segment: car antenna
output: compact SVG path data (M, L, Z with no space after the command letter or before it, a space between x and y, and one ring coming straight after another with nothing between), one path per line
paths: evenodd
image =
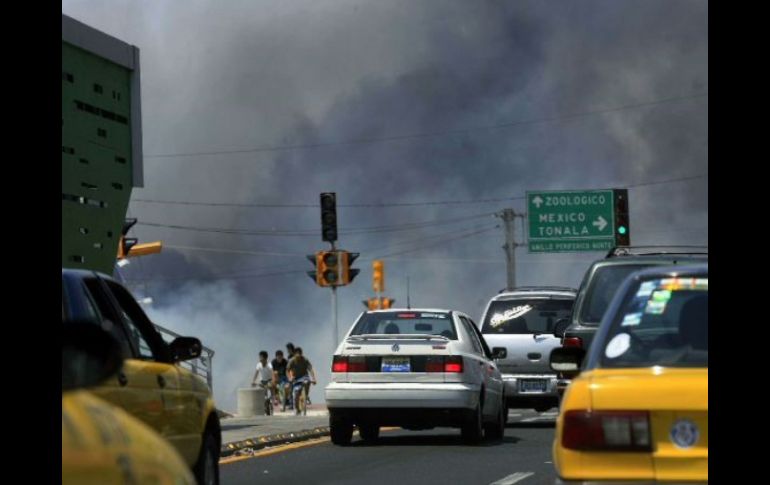
M407 309L411 309L410 302L410 290L409 275L407 275Z

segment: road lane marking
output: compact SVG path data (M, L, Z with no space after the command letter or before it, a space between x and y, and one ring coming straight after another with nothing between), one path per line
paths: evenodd
M512 474L490 484L491 485L512 485L519 482L524 479L530 476L534 475L534 472L517 472Z

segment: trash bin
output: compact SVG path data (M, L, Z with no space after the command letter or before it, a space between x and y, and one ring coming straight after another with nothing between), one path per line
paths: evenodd
M265 407L264 403L266 390L259 387L253 387L249 388L239 388L238 391L237 401L238 417L250 417L265 414Z

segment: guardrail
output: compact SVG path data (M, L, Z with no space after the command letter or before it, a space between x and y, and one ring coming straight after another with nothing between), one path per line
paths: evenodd
M213 349L203 346L201 355L199 358L181 362L180 365L186 368L202 378L206 381L210 389L213 391L213 378L212 361L215 353ZM173 339L182 336L157 324L154 324L156 328L161 334L165 342L170 343Z

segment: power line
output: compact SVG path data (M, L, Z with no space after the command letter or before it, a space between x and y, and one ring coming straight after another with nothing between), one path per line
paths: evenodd
M478 199L431 201L398 203L369 203L337 204L337 207L354 208L374 208L454 205L474 204L497 203L524 200L526 196L517 196L513 197ZM184 201L169 201L146 199L133 199L131 202L171 205L224 207L257 208L309 208L318 209L318 204L307 204L245 203L204 202ZM709 177L707 173L684 177L657 181L653 181L634 184L607 184L617 186L617 188L635 188L681 182ZM579 189L572 188L568 190L602 190L595 188L589 188Z
M250 230L238 229L210 228L195 226L167 224L152 222L138 222L137 225L203 232L217 233L248 236L280 236L318 237L318 233L317 229L297 230ZM455 223L479 218L493 216L492 212L448 219L428 221L412 222L408 223L384 226L374 226L348 229L339 231L340 234L349 235L356 235L410 230Z
M157 278L151 279L155 281L195 280L223 280L232 279L255 278L303 273L308 270L290 270L277 272L254 274L240 274L224 275L222 274L204 277L179 277ZM449 238L427 245L378 257L364 258L360 261L368 261L372 259L378 259L417 251L441 244L455 241L495 229L497 225L484 229L462 234L453 238Z
M145 155L144 159L161 158L176 158L202 156L223 155L313 149L326 147L368 144L436 137L447 135L465 134L480 131L503 129L526 125L564 121L587 116L616 112L620 111L708 97L708 91L701 93L660 99L648 102L637 103L602 109L591 110L547 117L516 121L497 124L459 129L396 135L376 138L365 138L354 140L346 140L305 144L257 147L239 150L233 150Z

